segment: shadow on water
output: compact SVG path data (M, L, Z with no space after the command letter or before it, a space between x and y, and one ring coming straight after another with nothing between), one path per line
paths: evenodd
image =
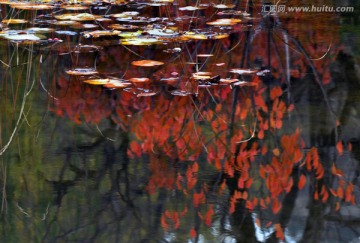
M359 157L360 153L359 106L359 38L357 12L339 15L332 13L300 13L264 12L264 6L253 1L239 1L233 4L194 3L166 1L130 2L116 1L78 4L54 3L34 4L1 2L0 60L1 94L0 102L1 218L1 235L5 242L98 242L102 240L106 242L358 242L360 237L359 218Z

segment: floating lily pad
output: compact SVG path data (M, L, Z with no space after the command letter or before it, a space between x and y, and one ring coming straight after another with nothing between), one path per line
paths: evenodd
M198 16L193 16L183 15L185 16L180 16L174 19L175 21L180 22L190 22L190 21L194 23L198 23L204 20L205 18L202 16L196 17Z
M20 35L6 35L2 37L5 39L15 41L25 41L23 40L38 41L42 39L36 35L32 34L24 34Z
M96 38L108 36L118 36L121 32L117 30L97 30L89 32L84 32L83 35L86 38Z
M76 69L68 70L65 72L70 75L79 76L94 75L98 73L95 69L91 68L74 68Z
M193 73L192 78L196 80L202 80L209 79L211 78L211 74L213 73L210 72L196 72L198 73Z
M108 79L86 79L88 80L84 80L83 82L88 84L97 85L103 85L109 83L110 80Z
M133 83L148 83L152 81L148 78L130 78L129 81Z
M172 3L175 1L173 0L153 0L149 3Z
M213 54L198 54L197 57L202 57L206 58L214 56Z
M191 92L183 90L174 90L176 91L172 91L171 94L175 96L187 96L192 94Z
M78 22L70 26L73 28L76 29L94 29L99 28L99 25L93 24L82 24Z
M206 80L211 78L211 76L198 76L194 75L191 77L195 80Z
M150 2L159 3L172 3L175 1L173 0L153 0Z
M179 43L190 41L188 40L190 39L185 36L179 35L177 36L168 36L170 37L161 36L163 37L159 36L157 37L159 41L161 41L163 43L176 43L181 44ZM178 49L173 48L176 50Z
M183 7L180 7L179 10L182 11L191 11L202 10L207 8L207 6L187 6Z
M212 6L215 8L220 9L230 9L236 7L236 5L232 4L226 4L228 5L224 4L217 4Z
M136 16L140 14L139 12L135 11L128 11L130 12L126 12L118 13L110 15L111 17L116 18L124 18Z
M25 30L26 32L31 33L51 33L55 31L54 29L50 28L45 28L35 27L31 27L33 28L29 28Z
M204 31L203 33L185 32L183 36L190 39L197 40L217 39L221 39L226 38L230 35L225 33L220 33L208 31Z
M12 41L39 41L42 39L46 39L46 37L42 35L37 34L29 33L25 31L17 31L11 30L9 31L5 31L0 33L0 38L6 39Z
M149 92L144 92L137 94L137 97L149 97L154 96L158 94L158 92L148 91Z
M116 20L119 22L126 22L130 24L151 24L157 22L165 22L170 20L168 18L154 17L156 18L144 17L134 16L136 17L122 18L117 18Z
M162 44L162 42L156 38L139 38L141 37L137 38L128 39L120 41L120 44L127 45L133 45L138 46L147 45L158 44Z
M217 19L217 20L209 22L207 22L208 25L217 26L230 26L235 25L241 22L241 20L239 19Z
M190 39L197 40L205 40L209 38L204 34L200 34L192 32L185 32L183 36Z
M123 81L121 80L114 79L110 79L108 83L103 85L106 88L117 89L130 87L132 84L133 83Z
M127 82L126 82L123 80L115 78L102 78L98 79L89 79L82 81L85 83L93 85L101 85L105 87L106 88L112 88L110 89L117 88L125 88L131 86L131 83Z
M27 20L23 19L6 19L2 20L2 23L7 24L24 24L28 22Z
M238 69L230 69L229 72L242 75L245 74L254 74L258 71L257 70L247 69L236 68Z
M177 47L174 48L163 50L163 52L170 53L179 53L183 50L181 48Z
M133 38L141 35L142 31L138 30L140 31L132 32L122 32L118 34L120 37L125 38Z
M139 26L133 25L117 24L111 24L113 25L109 25L109 28L117 30L135 30L139 28Z
M222 11L217 13L217 15L243 15L243 12L235 10L222 10Z
M54 25L61 26L69 26L77 24L79 24L79 22L71 20L67 20L63 21L57 21L53 23Z
M256 73L256 75L260 76L264 76L272 71L269 70L267 69L263 70L262 70Z
M131 64L135 66L146 67L150 67L163 65L165 63L161 62L152 60L141 60L137 61L133 61Z
M257 86L257 84L255 83L244 81L237 81L239 82L235 82L230 85L235 86L241 86L241 87L245 86L254 87L252 86Z
M78 34L78 33L73 31L69 31L63 30L65 31L59 30L54 32L57 34L62 35L74 36Z
M90 8L89 6L81 5L64 5L60 7L62 8L61 9L72 11L86 10Z
M217 34L212 35L208 38L213 39L222 39L230 37L229 36L229 34L219 33Z
M10 4L10 7L13 8L23 10L49 10L54 8L54 6L47 4L38 4L27 2L16 2L18 3L14 3Z
M55 18L59 20L63 20L78 21L88 21L95 20L99 18L101 18L101 16L91 14L87 13L81 13L77 14L70 14L56 15Z
M239 81L239 79L234 79L228 78L226 79L220 79L220 84L231 84Z
M164 83L171 84L178 83L180 80L178 77L173 77L169 78L163 78L159 80L162 82L166 82Z
M172 37L178 35L179 35L179 33L173 30L169 29L150 29L145 31L150 35L165 37Z

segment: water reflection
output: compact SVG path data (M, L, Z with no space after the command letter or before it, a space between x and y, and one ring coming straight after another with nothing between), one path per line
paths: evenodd
M292 241L299 242L355 242L360 233L357 225L359 176L358 95L357 55L343 47L338 16L327 14L318 17L314 25L314 15L304 14L297 16L260 15L258 6L250 4L248 10L256 19L232 11L230 16L243 22L225 20L226 26L208 28L206 19L199 18L193 22L178 22L168 10L169 5L145 7L134 3L130 8L146 17L134 17L135 12L125 12L123 16L113 16L99 22L119 22L126 31L121 38L108 29L97 32L86 30L86 22L101 18L88 14L60 17L68 21L83 21L81 29L67 26L60 32L45 33L49 39L34 42L1 40L1 128L2 234L6 242L21 242L27 240L49 242L99 242L254 242ZM203 16L220 16L216 6L206 6ZM165 65L132 65L140 60L151 60ZM104 5L114 15L123 6L111 8ZM110 79L126 86L121 88L110 83ZM75 31L63 38L67 29ZM167 20L152 17L167 16ZM181 18L187 17L180 10Z

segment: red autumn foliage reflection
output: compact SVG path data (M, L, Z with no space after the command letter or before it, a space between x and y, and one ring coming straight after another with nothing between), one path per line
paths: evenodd
M81 83L76 77L68 81L62 75L57 83L57 91L60 98L54 102L54 111L59 115L66 116L77 123L85 122L97 124L105 120L110 120L127 133L130 141L126 152L132 163L147 158L149 174L147 181L146 190L151 195L167 190L182 195L182 209L164 208L161 215L161 225L165 231L176 231L186 226L191 238L197 237L199 225L182 226L182 220L192 215L209 228L217 217L216 203L211 201L211 194L223 195L228 198L228 213L235 214L240 204L250 213L264 211L269 211L274 215L281 214L283 207L283 199L296 187L301 190L307 187L312 187L313 199L323 203L331 203L334 210L339 210L343 203L355 204L354 185L346 179L342 170L332 164L331 171L327 171L316 147L308 147L301 135L301 129L290 125L287 116L293 115L295 107L286 97L284 86L288 81L282 67L287 52L282 48L277 54L278 58L271 58L270 65L263 65L261 69L270 68L270 72L264 75L253 75L247 80L255 85L241 87L226 85L215 85L204 87L190 80L192 71L190 67L180 69L183 63L168 63L148 75L153 81L150 86L142 89L155 90L159 94L151 97L138 97L139 88L133 87L126 90L110 90ZM290 37L309 44L303 47L306 54L294 53L290 61L292 81L304 78L310 66L305 55L312 57L327 51L328 43L324 41L329 36L333 37L333 46L337 43L336 29L330 33L321 28L312 29L313 33L311 42L303 40L296 27L291 27L289 33L280 32L274 37L285 36L292 42ZM216 69L214 64L226 62L228 69L240 64L242 58L249 58L248 63L254 63L260 56L265 62L270 46L263 48L263 44L268 40L268 34L265 30L257 36L251 44L254 51L247 57L237 54L225 56L218 54L218 59L206 64L204 68L214 67L213 75L222 75L228 78L228 73L222 69ZM198 42L200 48L189 42L186 47L203 54L211 45L225 49L222 54L226 54L229 49L234 48L238 51L245 49L245 41L229 47L234 39ZM313 63L321 78L321 85L327 85L330 81L330 71L321 67L327 66L331 59L325 58ZM174 72L183 74L176 85L168 85L160 84L160 77L167 77ZM275 217L272 222L264 228L274 227L277 238L284 240L284 229ZM216 176L206 181L201 173L204 167L210 167ZM185 96L173 96L172 90L187 90L190 86L193 93ZM124 79L145 74L135 68L124 75ZM338 157L345 153L342 141L337 141ZM324 183L324 177L331 177L336 183ZM273 46L284 44L274 40ZM296 167L300 174L294 173ZM338 48L330 53L334 55ZM230 57L230 61L223 61Z

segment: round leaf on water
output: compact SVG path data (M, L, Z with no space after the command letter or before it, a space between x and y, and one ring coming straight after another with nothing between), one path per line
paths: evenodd
M146 92L142 92L137 94L137 97L149 97L154 96L158 94L158 92L148 91Z
M178 83L180 80L178 77L173 77L169 78L163 78L159 80L162 82L166 82L164 83L171 84Z
M23 19L6 19L2 20L2 23L7 24L23 24L28 22L27 20Z
M254 74L258 71L256 70L246 69L238 68L236 69L230 69L229 72L241 75L246 74Z
M24 10L46 10L53 9L54 7L54 6L47 4L36 4L28 2L16 2L18 3L14 3L10 4L10 7L17 9Z
M114 18L126 18L139 15L140 13L136 11L130 11L132 12L128 11L130 12L125 12L113 14L109 15Z
M196 80L202 80L209 79L211 78L211 74L213 73L210 72L196 72L198 73L193 73L192 78Z
M50 28L45 28L35 27L31 27L33 28L29 28L25 30L26 32L31 33L49 33L54 32L54 29Z
M54 25L61 26L69 26L77 24L78 24L80 23L72 20L65 20L63 21L57 21L53 23Z
M184 90L175 90L171 92L172 95L177 96L187 96L192 94L191 92Z
M117 30L135 30L139 28L138 26L134 25L117 24L116 24L113 24L109 26L109 28Z
M118 35L123 38L131 38L136 37L140 35L141 35L142 31L139 30L135 32L121 32L120 34L120 31Z
M208 25L219 26L231 26L239 23L242 21L239 19L217 19L217 20L209 22L207 22Z
M223 39L229 37L229 34L219 33L212 35L208 38L213 39Z
M248 86L250 87L257 86L257 84L252 82L243 81L240 81L232 83L233 86L241 86L239 87Z
M114 89L126 88L132 85L132 84L128 82L124 82L117 80L109 80L109 82L103 85L104 87Z
M96 31L84 32L83 35L86 38L96 38L108 36L116 36L120 34L120 31L116 30L94 30Z
M151 4L160 3L172 3L175 1L173 0L153 0L149 3Z
M182 11L191 11L202 10L207 8L207 6L187 6L183 7L180 7L179 10Z
M221 9L230 9L236 7L236 5L232 4L227 4L229 5L223 4L217 4L213 6L214 8Z
M61 35L74 36L78 34L78 33L73 31L69 31L63 30L65 31L59 30L54 32L59 35Z
M234 10L222 10L222 11L217 13L217 15L241 15L244 14L240 11Z
M152 81L148 78L130 78L129 81L133 83L147 83Z
M95 69L91 68L74 68L76 69L68 70L65 72L69 75L80 76L90 75L94 75L98 73Z
M95 85L102 85L106 88L114 89L115 88L125 88L131 86L131 83L125 81L120 79L114 78L104 78L102 79L89 79L84 81L84 83Z
M83 82L88 84L97 85L103 85L109 83L109 79L86 79L88 80L84 80Z
M75 14L70 14L56 15L55 18L59 20L63 20L78 21L88 21L95 20L99 18L101 18L101 16L89 14L90 13L83 13L77 14L73 13Z
M46 39L46 37L42 35L30 33L25 32L11 31L4 31L6 32L0 33L0 37L11 41L39 41L42 39Z
M204 34L199 34L192 32L186 32L183 36L190 39L197 40L205 40L209 38Z
M82 24L78 22L74 23L76 24L71 25L71 28L76 29L95 29L99 27L98 25L94 24Z
M226 79L220 79L220 84L231 84L239 81L239 79L234 79L228 78Z
M150 35L165 37L169 37L178 35L179 33L174 31L170 29L149 29L151 30L146 30L146 32Z
M120 44L127 45L133 45L138 46L147 45L158 44L162 44L162 42L155 38L134 38L130 39L127 39L120 41Z
M133 61L131 64L135 66L146 67L150 67L163 65L165 63L161 62L152 60L141 60L137 61Z
M201 57L206 58L214 56L213 54L198 54L197 57Z
M65 5L61 7L62 9L72 11L86 10L90 8L89 6L79 5Z
M35 41L41 40L42 39L37 36L33 34L24 34L22 35L8 35L4 36L5 39L15 41L22 41L26 40Z

